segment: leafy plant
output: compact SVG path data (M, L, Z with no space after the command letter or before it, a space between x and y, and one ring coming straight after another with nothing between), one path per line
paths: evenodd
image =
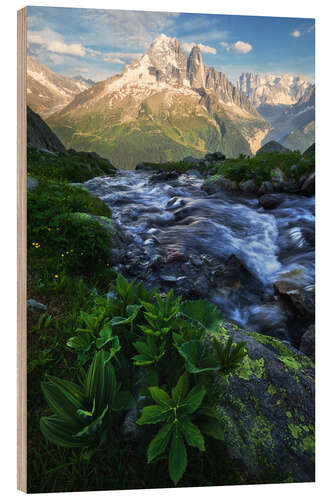
M180 311L182 315L191 321L196 323L201 326L201 327L210 331L216 329L222 320L223 318L221 313L216 306L207 300L198 300L194 301L186 301L181 304Z
M215 358L208 353L205 344L202 340L192 340L181 345L179 352L185 360L185 364L186 370L190 373L200 373L210 371L216 371L219 367L219 366Z
M172 328L172 321L179 312L180 297L173 299L174 292L170 289L164 301L159 294L155 294L155 302L153 303L142 301L142 304L145 310L144 316L149 326L143 325L139 326L145 334L158 336L167 334Z
M228 340L225 346L224 346L214 338L213 343L215 355L220 367L220 371L224 372L224 373L232 370L236 368L246 355L247 353L245 348L246 342L233 343L233 335Z
M51 416L41 418L40 424L41 430L45 438L58 446L69 447L89 447L96 448L106 442L108 435L113 429L113 412L129 409L135 404L130 392L120 391L120 384L117 382L114 369L110 361L106 361L106 357L104 351L99 351L95 355L83 382L82 386L50 375L47 381L42 383L42 388L46 401L53 413Z
M171 392L171 396L165 391L158 387L150 387L149 390L151 397L156 404L144 407L137 422L140 425L164 423L149 445L147 455L148 464L164 453L170 442L169 453L169 475L175 485L179 482L185 471L187 466L187 454L185 442L190 446L196 447L201 451L205 451L205 444L203 435L199 428L193 423L192 418L201 406L204 397L206 393L206 389L200 385L195 385L189 392L189 381L188 376L185 372L179 379L176 385Z
M155 364L162 358L165 353L165 342L159 344L157 340L152 336L148 335L145 341L138 341L132 344L138 352L132 359L134 360L134 364L138 366L143 366Z

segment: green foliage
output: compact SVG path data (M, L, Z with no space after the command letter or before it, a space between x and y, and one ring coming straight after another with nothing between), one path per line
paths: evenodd
M271 180L271 172L278 167L284 174L286 179L293 181L297 181L304 175L310 174L315 169L315 157L314 153L309 155L303 156L299 151L287 152L282 153L275 151L276 152L265 153L251 157L242 155L234 159L229 159L215 166L215 173L221 175L234 181L240 182L252 179L259 187L262 182ZM292 169L293 165L297 167Z
M41 151L34 148L28 147L27 153L28 167L28 174L41 179L45 178L63 181L75 182L79 183L84 182L94 177L99 176L114 174L115 170L108 161L102 158L82 152L53 153L49 154Z
M216 306L207 300L198 300L194 301L187 301L182 304L180 310L181 314L192 321L199 324L203 328L207 329L209 331L216 329L223 318L220 311L218 310Z
M182 344L178 352L184 357L186 370L190 373L200 373L208 371L216 371L219 366L217 363L215 358L208 353L205 344L202 340L192 340Z
M189 385L188 376L185 372L179 379L176 386L172 389L170 397L164 390L158 387L150 387L149 390L151 397L156 404L144 407L137 422L140 425L153 424L165 422L158 432L149 444L147 458L149 463L161 455L166 449L171 439L171 443L169 453L169 475L175 485L179 482L185 471L187 466L187 454L184 439L189 446L196 447L201 451L205 450L204 438L200 430L191 420L191 416L196 413L200 407L207 390L202 386L196 385L189 391Z
M233 335L228 340L225 346L224 346L214 338L213 342L214 348L216 358L218 361L221 372L227 372L232 370L236 368L246 355L246 351L245 346L246 346L246 342L233 343Z
M111 363L105 359L105 354L102 350L95 355L82 384L80 385L52 376L42 383L42 390L47 403L53 414L42 418L40 424L42 433L47 440L59 446L70 447L88 447L94 449L99 447L106 442L113 427L113 412L129 409L134 405L134 400L129 392L120 391L120 386L116 379L115 371Z

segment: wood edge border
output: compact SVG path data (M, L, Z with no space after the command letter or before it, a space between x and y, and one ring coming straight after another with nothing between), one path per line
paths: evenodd
M27 63L27 30L26 26L27 8L23 8L17 12L17 489L27 493L27 320L26 316L27 310L27 245L26 232L27 228L26 219L27 213L26 209L27 203L27 112L26 85Z

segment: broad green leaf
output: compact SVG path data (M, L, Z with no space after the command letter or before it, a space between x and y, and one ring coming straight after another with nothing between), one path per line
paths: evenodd
M205 395L206 391L206 390L203 386L197 385L188 393L188 394L183 402L182 408L180 410L182 415L188 415L194 413L200 406Z
M204 342L200 340L192 340L181 345L179 352L185 360L185 364L186 370L190 373L199 373L209 371L214 371L218 370L219 366L215 358L209 355L205 346Z
M156 405L145 406L141 411L141 415L139 419L137 420L137 424L142 425L149 424L153 424L164 421L167 419L168 415L168 410L160 406Z
M219 325L223 318L221 313L216 306L207 300L197 300L195 301L186 301L181 304L180 309L181 314L192 321L199 323L202 327L208 330L215 330Z
M200 418L200 421L199 425L202 432L207 435L216 439L223 441L225 440L225 438L221 424L216 418L206 417L201 420Z
M164 452L168 444L171 435L171 431L173 427L174 423L165 423L156 435L149 444L147 456L148 458L148 463L152 462L155 458Z
M184 400L189 388L189 380L188 375L185 371L184 374L180 376L176 385L172 390L172 398L175 404L176 405L177 405L182 401Z
M184 437L187 443L191 446L196 447L201 451L205 451L205 444L204 439L201 433L199 428L194 424L191 421L188 417L186 417L180 420L180 426Z
M111 326L107 325L105 325L100 332L99 331L98 337L96 340L96 346L99 350L100 349L105 345L112 340L112 330Z
M151 396L155 402L156 403L161 406L166 408L169 409L173 406L172 401L170 397L167 393L167 392L160 388L155 386L156 387L149 387L149 391Z
M92 402L95 397L96 399L96 407L98 411L101 410L101 406L103 405L103 401L105 386L105 379L104 381L105 373L104 364L105 360L104 355L104 351L98 351L95 355L91 364L88 371L85 387L86 392L89 402Z
M108 410L108 406L106 406L101 414L94 420L74 435L73 437L93 436L95 435L97 431L99 431L102 426L104 417Z
M136 366L147 366L155 363L156 360L145 354L138 354L132 357L132 358Z
M115 325L126 324L131 323L136 317L142 307L141 305L130 305L132 306L127 306L126 312L130 315L126 318L122 317L113 317L111 320L111 324L115 326Z
M47 440L58 446L67 447L85 447L90 445L91 443L90 439L86 437L77 438L72 436L76 433L75 427L69 426L64 420L58 417L54 416L50 416L48 417L42 417L40 421L40 428L42 433Z
M66 344L67 346L76 350L87 350L90 348L91 344L91 338L88 332L80 332L79 335L72 337L68 340Z
M179 481L185 472L187 465L187 454L185 444L178 425L175 425L173 431L170 450L169 457L169 475L176 486Z
M45 398L49 406L54 413L68 423L73 425L80 424L81 421L76 411L83 406L84 400L81 394L75 391L69 390L70 385L68 382L65 387L63 381L54 377L48 382L42 382L41 386Z

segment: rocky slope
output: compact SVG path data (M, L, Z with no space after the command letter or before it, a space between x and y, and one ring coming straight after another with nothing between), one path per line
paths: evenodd
M210 151L222 151L229 156L254 153L258 143L257 136L262 137L269 129L269 125L258 113L247 97L229 82L223 73L203 64L199 47L195 46L188 57L176 39L160 35L154 41L148 50L142 57L125 68L123 72L95 85L82 94L78 95L71 103L59 112L49 117L48 122L67 146L86 150L93 149L107 157L115 164L123 168L133 168L138 161L161 161L176 160L188 155L199 157Z
M290 149L299 149L303 151L313 143L315 139L315 86L309 82L305 80L302 74L296 77L286 74L279 76L268 74L268 75L248 73L244 73L240 76L237 86L248 98L262 116L272 124L272 129L263 139L264 144L272 140L278 141Z
M48 126L40 117L38 114L31 110L29 106L27 108L27 145L40 149L45 149L52 152L66 152L65 148L61 142Z
M57 74L31 56L27 56L27 100L28 104L32 110L39 114L44 118L61 109L71 102L76 95L90 87L90 84L81 77L75 77L72 79Z

